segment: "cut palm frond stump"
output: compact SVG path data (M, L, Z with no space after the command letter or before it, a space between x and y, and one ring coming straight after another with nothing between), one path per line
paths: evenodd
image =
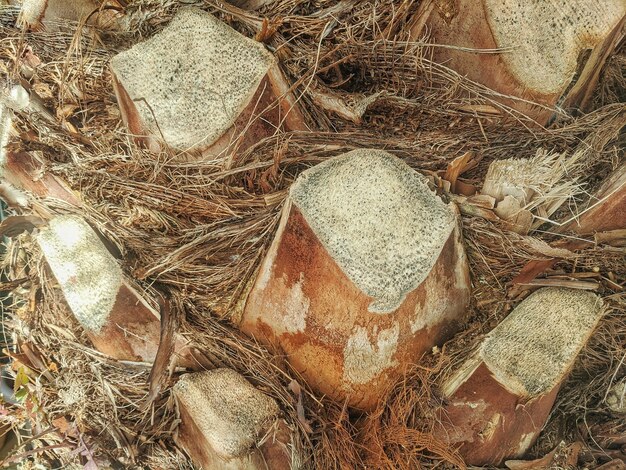
M51 220L48 227L42 229L38 235L37 240L73 314L85 329L90 339L98 350L115 358L124 360L153 362L159 345L160 331L159 314L144 301L135 289L126 282L117 261L109 252L93 229L82 219L72 216L60 216Z
M413 28L414 39L428 31L434 44L434 60L447 66L464 76L498 93L492 97L545 125L555 114L558 108L587 108L604 63L623 37L623 28L626 15L626 3L618 0L599 2L587 0L532 1L496 0L462 0L458 2L425 1L421 3Z
M467 262L454 206L446 206L428 187L425 179L396 157L380 150L356 150L328 160L302 173L291 189L283 210L278 232L246 301L241 329L260 341L272 344L285 352L289 361L316 390L358 408L372 409L407 368L435 345L439 345L462 327L468 311L470 288Z
M286 470L299 467L297 455L292 455L291 437L288 429L279 415L280 411L276 402L255 388L241 375L230 369L216 369L214 370L183 375L173 388L181 418L181 424L177 432L177 442L188 453L199 468L215 470Z
M85 22L90 25L104 28L111 27L116 27L116 14L114 9L100 9L100 3L96 0L24 0L22 3L21 20L26 26L37 29L42 27L49 30L53 30L69 26L68 22Z
M149 39L114 57L111 62L113 82L123 118L131 132L152 151L159 151L164 145L181 152L200 152L206 157L215 157L224 152L243 151L251 145L281 129L296 130L306 128L291 96L276 59L260 43L245 37L208 13L193 7L180 10L167 27Z
M517 306L482 342L476 351L441 386L446 401L439 431L455 447L460 444L459 451L469 465L500 465L504 459L522 457L535 441L552 409L557 394L573 365L579 352L584 348L604 312L601 299L593 293L561 288L544 288L535 292Z
M0 93L0 115L2 119L0 126L0 160L2 167L2 179L13 187L27 192L42 198L54 198L64 201L69 204L79 205L79 196L71 190L66 183L46 170L44 162L29 152L12 151L4 147L10 137L14 112L26 112L35 115L45 113L44 118L50 120L51 116L41 103L19 84L5 87Z

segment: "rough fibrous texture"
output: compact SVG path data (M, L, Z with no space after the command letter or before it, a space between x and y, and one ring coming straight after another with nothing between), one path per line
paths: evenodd
M375 299L369 307L370 312L387 313L397 309L407 294L418 286L430 272L455 224L454 214L428 187L424 178L399 159L384 151L360 149L326 161L303 173L292 187L291 198L328 252L350 279L362 292Z
M182 8L167 27L151 38L114 57L111 62L112 71L134 103L146 130L157 136L163 136L167 144L174 148L184 150L211 145L234 124L235 120L251 100L261 81L274 62L273 56L259 43L247 38L206 12L193 8Z
M89 331L97 332L106 324L109 314L113 308L122 282L122 272L116 261L90 226L80 218L72 216L60 216L51 220L48 228L42 229L37 238L38 242L55 277L59 283L68 304L78 321Z
M527 87L544 94L561 93L571 81L575 74L580 53L586 49L591 49L604 39L607 33L613 29L626 13L626 3L622 1L607 1L603 2L560 0L555 1L535 0L486 0L485 6L492 33L499 48L505 51L502 56L514 76Z
M603 312L602 301L597 295L585 291L562 288L545 288L539 290L520 303L514 311L490 333L482 345L480 354L483 361L504 386L521 396L535 397L546 393L559 384L572 365L576 357L587 341Z
M279 409L275 401L255 388L241 375L230 369L215 369L215 370L183 375L174 387L176 397L192 418L199 429L216 452L225 458L235 458L246 454L258 441L262 433L278 415Z

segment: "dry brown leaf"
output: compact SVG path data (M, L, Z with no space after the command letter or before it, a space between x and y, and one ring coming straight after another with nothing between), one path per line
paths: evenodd
M461 174L470 169L474 166L476 166L472 164L475 156L475 152L469 151L458 157L448 164L447 168L443 177L444 180L450 182L452 192L456 192L456 188L457 180Z
M49 85L44 82L36 81L32 86L32 90L40 97L45 100L53 99L54 95L52 89Z
M292 380L288 386L289 390L296 396L297 400L296 407L297 415L298 419L306 432L310 434L314 431L306 418L303 404L302 395L302 389L300 385L296 380Z
M521 205L518 199L512 196L506 195L503 200L498 203L494 211L499 217L505 220L509 220L515 217L522 209Z
M530 231L533 220L532 212L522 208L519 201L512 196L507 195L503 200L498 203L494 211L500 218L512 224L512 230L517 233L525 235Z
M486 209L482 207L471 204L465 203L459 203L458 205L460 212L464 215L474 217L480 217L491 221L496 222L500 221L499 217L491 210Z
M523 242L527 247L540 254L545 256L565 259L570 258L574 256L573 252L567 249L563 248L553 247L544 241L540 239L532 237L524 237Z
M468 196L472 196L476 194L478 190L477 187L472 184L467 183L460 179L458 179L456 183L456 189L457 193L463 195Z
M508 220L514 225L513 231L520 234L525 235L529 233L531 229L533 221L533 216L531 212L527 210L522 210L514 217Z
M0 223L0 237L6 236L7 237L14 237L26 231L31 231L36 228L44 225L45 221L39 217L31 215L18 215L14 216L9 216Z
M467 198L466 202L470 204L476 205L476 206L488 209L492 209L495 207L496 201L492 196L479 194Z
M33 51L32 46L26 46L22 54L22 59L26 65L34 69L40 65L41 61L37 55Z

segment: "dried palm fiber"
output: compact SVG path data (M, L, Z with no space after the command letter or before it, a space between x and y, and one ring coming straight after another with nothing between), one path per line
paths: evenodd
M626 75L624 71L626 68L626 41L622 41L618 46L615 53L608 58L601 76L602 80L593 97L593 106L595 109L608 103L623 102L625 98L624 94L626 89Z
M145 280L144 288L156 280L171 290L174 309L187 317L180 331L193 340L204 367L232 367L276 398L301 440L311 468L353 468L369 464L377 468L432 468L444 460L460 466L458 458L430 433L432 410L440 400L433 383L476 342L476 337L494 327L520 299L507 297L508 284L528 261L554 256L547 244L568 236L546 233L549 223L525 237L509 231L502 222L471 211L471 201L460 202L475 289L471 326L439 353L427 359L393 391L385 407L358 420L340 405L310 394L302 382L302 412L299 418L297 394L287 389L293 376L280 358L271 358L262 348L241 337L225 320L271 239L285 191L300 171L333 155L359 147L384 148L435 179L450 161L470 150L483 158L462 177L479 189L491 160L533 157L539 149L569 154L585 149L584 163L571 175L590 192L619 158L616 136L623 125L624 113L620 98L618 55L609 60L610 73L596 92L597 111L576 119L563 114L558 128L528 129L523 116L496 103L493 93L428 60L423 43L408 43L401 31L414 2L277 2L256 13L235 11L226 4L196 2L250 36L263 29L263 17L269 18L264 38L275 48L317 132L305 135L294 132L265 139L244 153L226 169L220 160L199 165L172 163L166 153L150 159L125 136L105 70L109 58L124 46L165 26L179 3L156 0L133 2L128 8L131 33L57 32L44 31L24 33L14 26L15 10L3 10L1 17L0 72L3 78L31 75L30 86L52 113L53 122L41 114L17 113L9 146L40 157L47 170L67 180L85 199L79 209L53 201L36 201L35 210L52 214L73 212L85 217L121 250L125 271ZM59 371L33 382L42 414L80 424L80 437L66 438L76 448L85 443L97 460L135 457L138 466L186 468L187 461L171 443L175 414L167 405L169 382L153 404L154 414L145 412L149 369L143 365L122 365L97 355L75 323L71 323L49 278L41 270L40 258L24 236L15 242L4 262L13 280L25 277L18 269L23 247L30 251L30 283L14 289L15 300L33 299L34 312L18 301L12 309L15 320L6 327L48 362L54 361ZM604 319L561 394L551 422L531 453L539 454L563 436L573 438L579 422L590 426L606 417L603 398L609 384L623 378L624 310L626 300L613 283L624 284L624 252L602 243L588 246L560 260L544 278L553 282L570 282L586 276L615 312ZM357 125L311 103L310 83L330 88L344 100L380 93ZM87 460L77 452L48 449L33 453L44 462ZM94 398L66 404L61 398L71 388ZM34 441L39 446L61 442L57 429ZM575 198L561 208L565 215L576 204ZM44 432L48 421L39 414L37 420ZM22 420L28 409L23 403L17 416ZM591 434L584 441L597 451ZM42 61L33 67L32 53ZM226 318L219 321L207 311Z

